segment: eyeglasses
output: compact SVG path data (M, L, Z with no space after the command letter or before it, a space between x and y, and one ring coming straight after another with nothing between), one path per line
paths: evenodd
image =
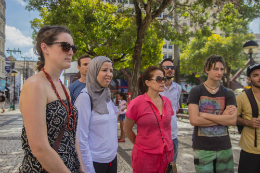
M50 43L45 43L50 45L51 44L61 44L62 51L67 53L67 51L68 53L71 47L74 55L75 54L76 54L78 50L78 47L75 45L71 45L67 42L54 42Z
M165 77L158 76L155 78L149 79L151 80L155 80L159 83L161 83L163 80L165 83L167 78Z
M164 66L162 67L166 70L168 70L170 67L172 71L173 70L176 68L173 66Z

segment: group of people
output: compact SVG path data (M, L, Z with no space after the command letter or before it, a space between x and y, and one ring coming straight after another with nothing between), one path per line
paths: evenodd
M19 106L23 117L24 125L22 131L22 147L25 152L20 171L25 172L69 172L76 173L80 172L91 173L117 173L117 154L118 142L125 142L125 134L134 145L131 157L133 173L163 173L167 171L177 173L176 162L178 151L178 130L176 113L179 108L179 101L182 89L180 85L172 81L175 71L172 59L164 59L159 66L151 66L146 69L138 80L139 96L127 103L125 94L121 93L117 95L119 101L119 110L111 100L111 94L108 87L113 77L113 63L108 57L98 56L92 59L87 54L78 59L78 67L81 77L67 88L62 84L59 78L62 71L70 67L72 57L77 51L77 47L74 43L70 32L65 26L43 26L37 34L35 47L40 57L37 68L40 72L26 80L22 89ZM242 117L238 119L239 123L247 127L243 129L240 145L242 149L239 169L242 173L249 169L252 150L255 157L254 163L258 163L258 150L250 145L253 140L252 128L259 128L260 120L256 118L251 121L249 109L245 105L246 100L244 95L239 96L238 109L234 93L229 89L219 84L224 71L224 59L220 56L212 55L205 62L204 69L208 76L207 81L193 88L190 92L188 102L190 122L194 127L193 139L194 161L196 172L234 172L234 163L228 127L237 123L237 113L242 113ZM248 77L251 81L256 99L260 93L260 73L254 73L260 69L260 65L249 69ZM117 138L117 121L120 121L121 136ZM137 127L137 134L132 130L135 123Z

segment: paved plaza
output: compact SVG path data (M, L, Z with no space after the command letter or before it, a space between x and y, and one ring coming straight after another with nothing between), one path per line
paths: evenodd
M21 142L20 138L23 121L22 116L19 110L9 111L0 115L0 173L17 173L23 157L23 153L21 147ZM191 140L193 128L189 123L189 119L184 119L178 118L179 136L178 134L179 144L179 152L177 161L178 173L191 173L195 171L193 163L193 151L191 147L193 141ZM118 173L132 173L131 164L131 155L133 144L126 138L126 143L119 143L118 152ZM240 135L237 134L236 127L230 127L230 132L233 149L235 165L235 169L237 173L240 148L238 146ZM120 133L119 122L118 124L118 136ZM136 133L136 126L134 126L134 130Z

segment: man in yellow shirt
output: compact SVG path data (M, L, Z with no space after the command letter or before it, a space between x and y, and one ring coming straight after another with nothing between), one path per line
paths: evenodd
M242 118L238 116L237 119L237 124L245 126L242 131L240 140L239 145L241 149L240 158L239 162L238 173L260 173L260 127L259 129L260 122L260 118L254 118L252 115L252 108L248 98L245 92L243 92L236 97L237 101L237 111L238 115L242 114ZM260 110L260 64L252 64L247 69L247 79L252 85L252 90L257 103L259 112ZM255 147L255 128L257 133L257 147Z

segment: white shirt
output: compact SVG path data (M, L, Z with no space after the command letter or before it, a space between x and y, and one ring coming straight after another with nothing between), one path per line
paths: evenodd
M179 104L179 100L181 93L182 89L180 85L174 82L173 81L169 89L165 86L164 87L164 91L159 93L161 94L161 95L166 97L170 99L174 113L175 116L172 116L171 125L171 133L172 139L175 139L177 137L178 133L177 119L176 112L178 109Z
M78 97L74 104L77 108L78 112L78 122L76 135L78 140L81 154L82 161L84 165L85 173L96 173L93 165L93 161L101 163L108 163L112 161L116 157L118 145L117 132L117 121L118 109L111 100L107 103L107 107L110 114L100 114L91 109L91 104L89 95L86 93L88 88L84 88L81 92L83 92Z

